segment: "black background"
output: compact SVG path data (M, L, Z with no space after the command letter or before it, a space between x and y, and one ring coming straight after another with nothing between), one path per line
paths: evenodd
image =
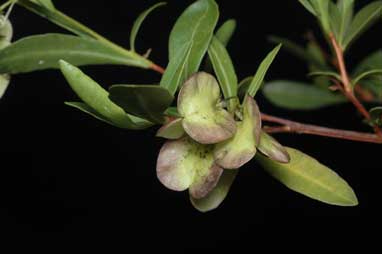
M1 156L0 177L0 230L22 232L58 232L102 235L120 231L121 236L132 234L124 240L131 246L172 246L176 242L176 250L195 248L227 248L231 246L241 246L254 240L260 224L277 223L301 223L310 228L315 228L318 223L328 225L327 229L334 230L340 225L367 224L378 219L374 212L379 202L377 176L380 169L379 146L317 137L286 135L277 136L282 143L302 150L334 169L348 181L358 195L360 206L353 208L344 208L325 205L288 190L270 177L254 162L247 165L242 169L224 204L218 210L205 214L197 213L189 203L187 193L178 193L167 190L156 178L155 169L156 157L163 141L155 137L155 128L148 131L126 131L110 127L64 105L64 101L76 100L75 96L58 71L43 71L14 76L10 87L0 103ZM319 32L312 17L295 1L270 0L266 1L237 1L220 1L221 21L230 18L238 19L238 29L229 47L239 78L254 74L259 63L273 46L266 39L269 34L277 34L304 43L304 34L309 30ZM130 28L137 14L157 1L57 1L58 8L123 46L128 46ZM137 40L138 50L143 53L149 48L154 49L150 58L162 66L166 66L168 34L177 17L192 1L172 0L167 6L157 11L146 20ZM368 131L350 104L311 112L291 112L273 107L260 96L258 100L262 111L296 120L333 127ZM82 68L91 76L106 87L114 83L156 83L161 76L151 71L115 66L97 66ZM20 7L16 7L11 17L15 31L15 39L34 34L49 32L66 32ZM283 51L275 62L268 75L268 79L286 78L300 80L306 80L306 69L303 63ZM368 53L381 46L380 23L355 44L348 56L349 68ZM357 5L361 6L371 1L357 1Z

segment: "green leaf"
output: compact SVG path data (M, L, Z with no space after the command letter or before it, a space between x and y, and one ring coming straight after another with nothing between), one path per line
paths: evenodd
M236 22L234 19L230 19L223 23L220 28L216 31L215 36L222 44L223 45L226 47L231 39L236 29Z
M93 117L110 125L111 125L115 126L113 122L103 116L96 111L85 103L81 102L65 102L66 105L77 109Z
M329 71L315 71L307 74L309 75L307 76L313 76L311 77L318 76L322 76L329 77L339 80L341 80L341 76L335 72Z
M57 25L65 29L83 37L89 37L96 38L98 35L85 26L64 14L56 9L47 8L46 6L38 4L37 1L25 0L18 0L16 3L22 6L40 16L47 19Z
M119 53L99 42L93 39L79 37L70 35L58 34L46 34L27 37L20 40L14 43L10 46L0 51L0 73L22 73L59 67L58 60L63 59L72 63L78 66L85 65L107 64L137 66L145 67L145 63L133 58L129 58Z
M358 84L358 83L364 79L365 79L372 76L377 76L378 74L382 75L382 69L377 69L368 71L365 72L358 75L360 76L355 77L352 81L352 85L353 87Z
M380 20L382 11L382 1L376 1L369 4L359 11L355 16L346 35L342 46L345 51L350 45L353 42L364 32L377 21Z
M225 99L229 100L228 103L229 107L228 108L231 112L235 109L236 105L236 101L233 99L237 97L238 81L234 67L231 59L226 49L222 43L215 37L214 37L212 41L208 50L209 57L211 60L214 70L216 74Z
M370 110L370 115L371 119L370 122L372 126L382 126L382 107L375 107Z
M311 3L313 7L316 11L317 16L321 24L323 31L327 34L329 34L331 32L329 8L331 0L311 0Z
M274 81L268 83L264 86L263 93L268 100L277 106L293 110L310 110L317 109L328 106L335 105L346 102L346 99L341 95L337 95L333 93L328 90L324 89L308 84L297 82L291 81L280 80Z
M92 114L96 114L94 112L111 122L117 127L125 129L144 129L153 125L150 122L134 116L125 113L122 108L119 107L110 101L108 92L93 80L76 67L62 60L60 62L60 67L63 74L72 88L76 93L89 107L85 108L83 107L80 109L87 111ZM90 106L92 110L88 110Z
M236 21L232 19L228 20L219 28L215 34L215 36L221 43L225 47L226 47L230 40L236 28ZM205 69L205 71L209 73L212 72L212 65L211 61L209 57L207 57L204 69Z
M43 6L51 10L55 10L54 4L53 4L52 0L36 0L38 1L34 1L39 3Z
M339 42L342 47L343 45L343 41L345 37L345 35L349 28L353 18L354 6L354 0L339 0L337 3L338 8L340 13L341 19L339 27L339 36L340 40Z
M140 14L134 23L130 36L130 46L132 51L135 51L135 43L137 35L143 22L150 13L156 9L167 4L164 2L160 2L151 7Z
M257 159L267 172L283 184L290 189L314 199L328 204L342 206L355 206L359 204L357 198L351 187L337 174L311 157L297 150L290 148L286 148L291 158L290 163L286 164L277 163L263 156L259 155Z
M109 90L110 95L109 96L110 100L123 109L128 113L135 115L156 123L164 123L164 112L171 104L173 100L173 96L165 89L157 85L112 85Z
M343 38L341 36L341 25L342 19L340 11L338 7L334 2L330 1L329 3L329 7L330 25L331 31L338 42L342 41Z
M232 185L239 171L235 171L225 170L220 178L220 179L216 187L205 197L201 199L194 199L190 194L190 199L192 204L198 211L203 212L208 212L215 209L219 207L222 202L224 201L227 196Z
M299 0L300 3L311 13L315 16L317 16L317 13L314 7L311 3L310 0Z
M260 88L264 81L265 76L270 66L274 60L280 49L282 45L281 44L276 47L276 48L272 50L262 62L259 67L249 87L247 92L250 96L254 97Z
M161 81L160 85L169 90L171 94L175 94L179 86L192 74L197 71L208 48L219 16L219 12L217 4L212 0L199 0L186 9L184 13L180 16L171 32L169 42L169 63Z

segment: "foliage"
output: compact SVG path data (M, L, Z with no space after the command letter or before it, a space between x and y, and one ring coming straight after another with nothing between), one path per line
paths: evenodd
M143 22L152 11L166 3L159 3L141 13L132 27L130 39L130 49L123 48L59 11L51 0L19 0L15 2L74 34L44 34L31 36L12 43L12 26L5 16L0 16L0 97L9 83L9 75L54 68L59 69L82 102L67 102L66 104L82 111L95 118L118 128L138 130L160 125L157 136L166 139L157 159L157 177L164 186L175 191L189 191L191 203L199 211L206 212L217 208L227 196L241 167L254 159L272 176L292 190L325 203L342 206L353 206L358 204L357 198L350 186L336 173L301 151L283 146L267 133L270 129L263 125L262 114L255 98L259 90L276 106L297 110L312 110L347 102L358 88L371 93L373 102L382 102L382 58L380 50L367 57L354 68L349 83L341 61L341 53L347 53L351 45L374 23L381 20L382 1L376 1L362 8L358 13L354 13L354 0L298 0L304 7L315 16L332 51L326 54L312 38L305 47L288 40L274 36L270 40L278 45L265 58L251 77L239 81L233 62L226 47L236 28L236 21L228 20L218 29L219 5L213 0L196 0L178 18L169 37L169 60L165 70L136 52L136 38ZM108 91L80 70L79 66L100 64L121 65L155 70L163 74L161 80L155 80L155 85L139 84L119 84L111 86ZM265 82L266 74L283 44L284 49L306 62L310 71L311 83L285 80ZM371 110L367 123L373 127L382 126L382 109L378 107ZM16 1L8 1L1 6L3 12ZM329 90L333 82L337 84L336 91ZM349 93L339 93L341 89Z

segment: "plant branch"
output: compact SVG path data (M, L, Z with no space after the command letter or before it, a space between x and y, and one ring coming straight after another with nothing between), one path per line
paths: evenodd
M371 117L369 113L362 103L360 102L354 93L351 82L350 78L347 71L344 57L343 50L336 40L334 35L330 33L330 40L336 54L336 55L338 66L339 71L341 76L341 80L343 87L341 90L349 101L350 101L363 116L366 120L371 120ZM374 129L375 133L380 137L378 138L382 138L382 131L378 128L380 127L375 126Z
M264 127L264 130L268 133L289 133L304 134L320 136L328 137L347 140L362 142L371 143L382 144L382 138L375 134L359 132L345 130L333 129L314 125L301 123L277 117L269 115L262 113L261 116L263 122L267 122L280 124L283 126L269 127Z

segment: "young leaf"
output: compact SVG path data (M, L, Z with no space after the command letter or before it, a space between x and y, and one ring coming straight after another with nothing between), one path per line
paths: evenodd
M112 85L109 90L110 95L109 96L110 100L123 109L128 113L135 115L156 123L164 123L164 112L171 104L173 100L173 96L165 89L157 85Z
M215 209L219 207L220 204L224 201L227 196L232 185L238 173L238 171L231 171L225 170L221 176L219 181L215 188L205 197L201 199L197 199L193 198L190 194L190 199L192 204L198 211L203 212L207 212Z
M293 110L309 110L318 109L324 107L338 104L346 102L346 100L343 96L334 94L328 90L324 89L308 84L298 82L290 81L278 80L280 81L273 81L266 84L263 89L263 93L266 98L271 102L277 106L282 107Z
M134 24L131 31L130 38L130 46L132 51L135 51L135 43L137 35L143 22L150 13L156 9L166 4L165 2L161 2L159 3L158 3L146 10L138 16L138 17L134 23Z
M228 99L229 104L228 110L233 111L236 107L234 99L237 95L238 85L238 81L232 61L226 49L222 43L215 37L212 40L212 41L208 50L209 57L211 60L214 70L216 74L225 99Z
M250 96L254 97L260 88L264 81L265 76L270 66L274 60L280 49L282 45L280 44L274 49L270 52L260 65L249 87L247 92Z
M257 158L259 162L267 172L283 184L290 189L314 199L328 204L342 206L354 206L358 205L358 201L354 192L348 184L337 174L311 157L297 150L290 148L286 148L291 158L290 163L286 164L277 163L261 155L260 154Z
M76 93L89 107L85 108L81 106L81 110L88 111L88 113L101 116L111 122L117 127L125 129L143 129L153 125L149 122L125 113L123 109L114 104L108 97L108 92L102 88L102 87L76 67L62 60L60 62L60 67L63 74L72 88ZM79 108L78 103L76 108ZM96 114L92 112L98 112Z
M93 39L79 37L70 35L58 34L46 34L27 37L15 42L10 46L0 51L0 73L21 73L54 68L58 68L58 60L63 59L72 63L78 66L85 65L111 64L116 65L126 65L147 68L146 63L134 58L129 58L119 53L99 42Z
M169 64L162 78L160 85L168 89L171 94L175 94L178 88L189 76L197 71L207 50L213 35L213 32L217 22L219 15L218 7L214 0L198 0L185 10L185 11L178 19L170 35L169 44Z
M382 7L382 1L376 1L369 4L362 9L356 14L346 35L342 46L345 51L350 45L353 42L364 32L377 21L381 19Z

